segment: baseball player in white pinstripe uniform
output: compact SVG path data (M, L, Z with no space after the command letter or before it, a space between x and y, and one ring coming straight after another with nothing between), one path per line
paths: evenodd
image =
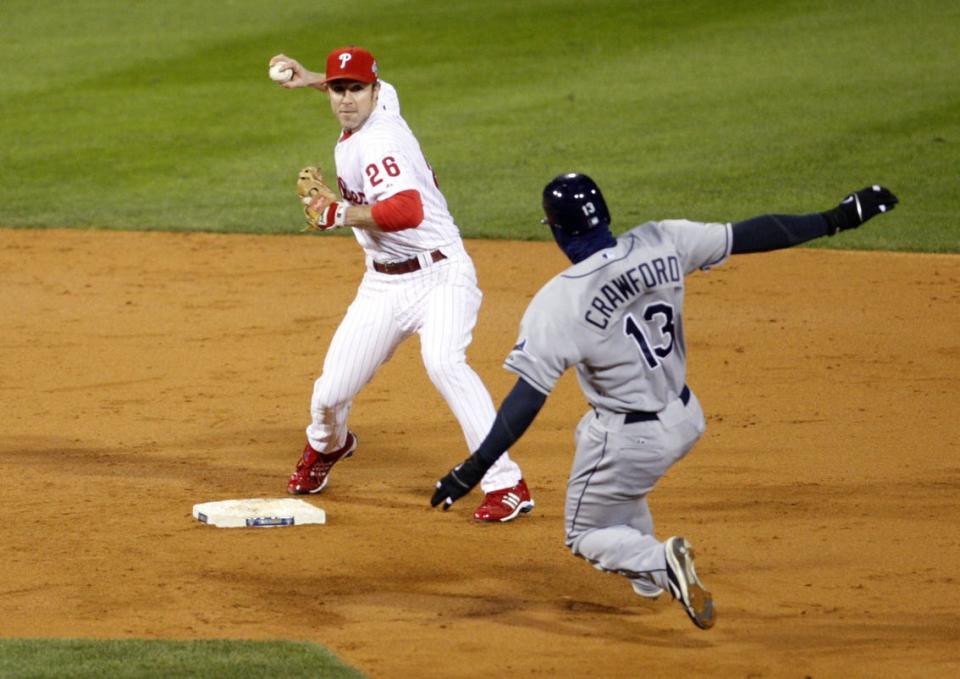
M318 199L312 204L318 229L351 227L365 254L366 273L328 349L321 376L314 385L306 447L288 484L288 491L297 495L323 491L334 463L355 453L358 438L346 425L353 399L404 339L416 334L420 337L422 360L430 378L458 419L470 451L477 449L495 418L494 404L482 381L466 362L465 353L470 342L482 298L473 264L418 142L401 115L396 90L378 77L376 61L366 49L351 47L333 50L327 57L325 74L313 73L283 54L271 58L271 65L284 60L293 71L293 78L281 85L286 88L312 87L324 91L343 130L334 151L341 201ZM478 521L505 522L535 506L517 464L504 452L483 477L484 500L473 514Z

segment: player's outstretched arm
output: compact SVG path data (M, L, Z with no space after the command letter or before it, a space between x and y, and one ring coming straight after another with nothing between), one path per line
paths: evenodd
M733 224L733 239L731 254L738 254L769 251L793 246L826 235L832 236L841 231L856 228L876 215L892 210L898 202L897 196L879 184L848 194L838 206L825 212L802 215L764 215Z
M447 510L457 500L470 492L479 482L496 460L522 436L538 414L545 402L547 397L520 378L502 403L490 431L478 449L462 463L455 467L436 483L436 488L431 500L431 506L435 507L443 502L443 509Z

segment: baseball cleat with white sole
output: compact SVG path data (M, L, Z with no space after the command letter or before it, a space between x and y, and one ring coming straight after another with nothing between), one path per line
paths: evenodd
M490 522L508 522L514 519L522 513L528 513L533 509L535 504L531 497L526 482L522 479L514 486L487 493L482 503L474 512L474 518L479 521Z
M636 595L651 600L655 600L665 592L662 588L651 582L636 580L631 580L631 586Z
M695 572L693 547L685 538L676 536L668 539L664 544L666 557L668 585L673 597L680 602L687 614L696 626L702 629L710 629L715 623L716 615L711 594L707 591Z
M352 456L358 446L358 437L352 432L348 432L345 443L340 449L327 453L321 453L313 449L308 442L294 472L289 478L287 489L288 493L298 495L319 493L328 485L329 475L334 465L341 460Z

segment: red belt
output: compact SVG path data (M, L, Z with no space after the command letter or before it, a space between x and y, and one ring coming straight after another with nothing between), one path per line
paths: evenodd
M393 275L410 273L422 269L419 258L415 257L410 259L397 262L373 262L373 266L374 270L380 273ZM438 262L448 258L439 250L434 250L428 254L433 262Z

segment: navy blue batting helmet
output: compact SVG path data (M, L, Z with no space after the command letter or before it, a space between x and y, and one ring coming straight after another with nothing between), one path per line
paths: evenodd
M558 176L546 185L543 191L543 208L546 216L544 220L554 231L558 229L567 235L576 236L597 228L608 228L611 220L607 205L599 188L591 178L583 174L569 173Z

